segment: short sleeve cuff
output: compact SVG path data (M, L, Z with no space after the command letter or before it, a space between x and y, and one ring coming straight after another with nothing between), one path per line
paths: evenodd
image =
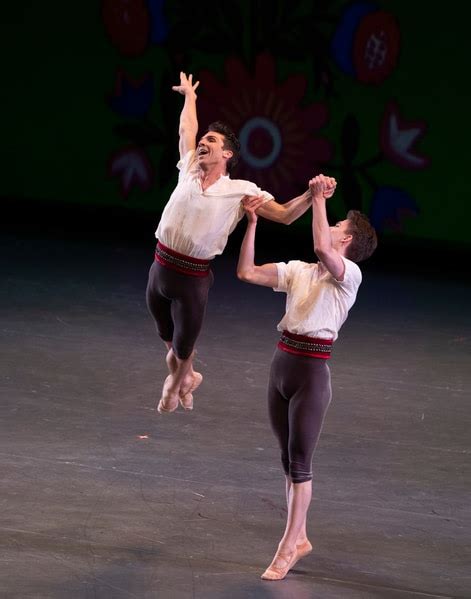
M361 270L356 263L342 256L343 261L345 266L345 270L343 278L340 282L342 284L349 287L357 287L361 284L362 278Z
M278 283L276 287L273 287L273 290L279 292L287 292L287 264L282 262L280 263L274 263L277 269L278 279Z
M190 163L195 153L195 151L193 150L189 150L178 162L176 166L181 172L182 173L188 171Z

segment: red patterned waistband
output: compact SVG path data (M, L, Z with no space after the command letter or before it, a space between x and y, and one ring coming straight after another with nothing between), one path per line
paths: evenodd
M210 260L204 260L191 257L177 252L167 247L158 240L155 252L155 260L164 266L184 274L200 277L207 277L210 271Z
M286 352L294 354L317 358L328 359L331 357L333 343L333 339L326 339L310 337L291 333L285 330L282 334L279 342L278 343L278 348Z

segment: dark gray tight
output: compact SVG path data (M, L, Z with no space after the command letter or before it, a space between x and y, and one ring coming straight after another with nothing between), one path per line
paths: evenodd
M277 348L272 360L268 392L268 401L269 415L273 431L278 440L281 450L281 459L285 473L295 484L312 480L311 466L313 454L320 435L325 415L331 399L330 371L326 360L290 354Z
M155 321L159 335L164 341L172 343L173 351L179 359L187 359L191 354L201 329L205 313L209 290L214 280L212 272L206 277L197 277L180 273L154 262L150 269L146 294L147 306Z

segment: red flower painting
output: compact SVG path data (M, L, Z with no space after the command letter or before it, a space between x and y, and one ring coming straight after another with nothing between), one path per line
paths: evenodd
M331 143L325 138L318 135L318 131L328 122L327 106L322 101L303 105L307 84L305 75L291 75L282 82L277 82L274 59L268 54L258 55L253 73L249 72L238 59L227 59L225 66L225 83L220 82L212 73L204 72L200 74L198 109L201 132L212 121L221 120L230 126L241 141L241 157L236 176L256 182L261 188L271 192L281 201L287 200L308 185L308 179L321 171L321 165L329 161L332 154Z
M148 45L151 26L150 17L145 0L103 0L102 5L102 16L104 25L110 39L114 46L125 56L137 56L143 53L146 49Z

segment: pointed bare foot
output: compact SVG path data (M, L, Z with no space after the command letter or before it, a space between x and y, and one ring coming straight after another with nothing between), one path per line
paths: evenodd
M298 560L304 557L309 554L312 550L313 549L312 545L308 539L304 538L303 540L298 540L296 543L296 548L298 556L297 559ZM278 547L278 552L280 548L280 544Z
M186 375L181 386L180 393L181 396L185 395L188 393L192 393L201 385L203 378L202 374L194 371Z
M172 375L169 375L165 380L162 392L162 396L157 407L157 410L160 414L173 412L177 409L179 401L179 396L178 392L171 392L169 389L172 383Z
M289 571L296 562L298 558L296 547L291 553L285 554L278 551L277 552L271 564L261 576L263 580L275 581L284 579Z
M184 395L180 395L179 400L182 407L186 410L193 410L193 395L190 391Z
M193 410L193 392L199 387L202 382L203 378L201 374L202 373L194 372L186 376L183 382L182 386L180 390L180 402L183 408L187 410Z
M306 538L306 540L300 543L301 544L296 544L296 551L297 555L296 559L292 562L291 568L293 568L296 563L302 558L306 556L311 552L313 548L311 543Z

